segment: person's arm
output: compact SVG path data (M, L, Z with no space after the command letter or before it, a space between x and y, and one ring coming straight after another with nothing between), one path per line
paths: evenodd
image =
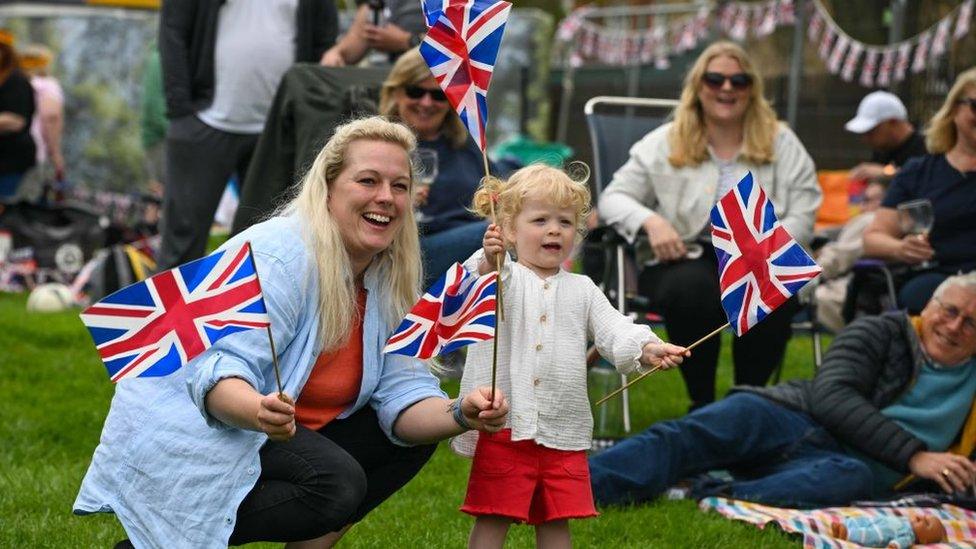
M197 0L167 0L162 3L159 19L159 30L158 45L162 70L168 118L175 119L194 114L192 104L189 43L197 7Z
M276 394L276 378L266 330L257 329L239 332L218 340L189 365L186 386L191 398L208 424L217 429L238 427L253 429L259 425L244 418L256 419L255 397L260 399L260 394ZM308 289L296 281L306 279L304 274L309 267L308 259L283 262L263 251L268 247L282 245L280 239L271 239L258 231L252 238L254 261L261 276L262 296L273 330L274 343L281 359L284 351L299 337L306 338L313 336L298 331L302 313L307 304ZM279 372L284 388L295 387L296 370L301 366L294 359L290 362L282 360L279 365ZM237 399L219 398L228 386L237 388ZM226 400L240 401L242 408L227 409ZM218 390L218 400L214 406L213 390ZM283 231L279 224L268 229Z
M604 294L589 280L589 300L587 324L587 331L599 353L614 365L619 373L626 374L641 370L640 365L667 369L681 363L687 351L682 347L663 342L648 326L634 323L630 317L624 315L612 306Z
M393 426L393 433L403 441L415 444L429 444L453 436L472 429L489 432L496 432L504 427L508 409L507 400L500 390L496 389L493 401L489 399L491 392L490 387L479 387L469 393L458 401L439 397L430 397L415 403L402 411ZM455 412L455 406L459 406L460 418Z
M14 72L9 76L7 84L8 88L4 112L0 112L0 134L7 134L21 132L26 129L30 118L35 115L36 109L34 89L30 82L18 72Z
M655 257L663 261L671 261L684 257L688 251L681 237L668 220L654 211L657 199L651 179L653 175L648 165L667 156L667 148L662 145L669 127L662 127L645 136L631 148L629 160L615 173L611 182L601 194L598 206L600 216L633 244L640 230L644 229Z
M284 393L280 396L276 393L261 395L247 382L238 378L225 378L220 381L206 394L206 406L208 413L220 421L233 427L266 433L273 440L282 441L290 439L294 435L296 427L294 401Z
M921 263L932 258L935 253L925 235L904 235L899 225L898 214L896 210L892 208L883 207L878 209L872 222L864 231L864 256L912 265Z
M807 247L812 240L816 213L822 201L822 191L818 182L814 162L792 130L782 124L776 139L775 157L775 174L777 186L786 185L788 199L786 204L777 204L777 212L783 225L796 241Z
M50 94L42 97L38 106L38 112L41 122L41 133L51 162L54 167L59 180L64 171L64 162L61 147L64 119L63 100L56 94Z
M851 180L857 180L888 182L895 176L898 170L893 164L884 165L874 162L863 162L851 169L848 176Z
M863 239L864 231L874 217L874 212L865 212L848 221L842 229L836 240L825 245L816 252L815 259L822 269L822 276L824 280L834 279L847 273L853 265L863 254Z
M653 211L657 201L650 179L651 175L647 163L659 154L657 141L665 137L657 134L659 129L637 142L630 150L630 158L614 175L610 183L601 193L598 202L598 210L601 218L620 232L631 242L635 240L638 233L652 215L664 220Z
M904 331L910 329L904 317L881 316L860 318L843 329L834 340L823 359L823 363L809 386L808 403L810 415L840 441L898 471L908 471L910 457L926 449L925 443L882 413L871 399L876 386L890 360L912 360L908 353L900 357L889 356L893 346L899 339L909 337Z
M371 23L366 23L363 28L363 36L368 47L389 53L397 53L405 51L410 48L411 33L392 23L388 23L381 26L372 25Z
M26 118L14 112L5 111L0 113L0 133L4 134L15 133L22 131L26 124Z
M343 66L358 63L366 54L368 47L364 34L364 28L371 13L371 8L365 3L358 7L353 21L349 29L337 43L323 54L319 64L326 66Z

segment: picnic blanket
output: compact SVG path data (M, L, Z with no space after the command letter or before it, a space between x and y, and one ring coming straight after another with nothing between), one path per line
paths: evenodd
M892 516L905 516L909 514L930 515L940 519L947 533L947 543L916 545L916 547L956 549L976 547L976 512L947 504L936 507L840 507L806 510L780 508L749 502L716 497L709 497L700 501L699 506L704 511L713 510L728 518L747 522L762 528L771 523L778 525L783 531L802 535L804 549L855 549L862 546L830 537L830 524L849 517Z

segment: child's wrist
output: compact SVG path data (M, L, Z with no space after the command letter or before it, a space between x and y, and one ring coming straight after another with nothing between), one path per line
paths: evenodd
M463 415L461 405L462 401L462 397L459 397L451 404L452 416L456 424L463 428L465 431L474 429Z

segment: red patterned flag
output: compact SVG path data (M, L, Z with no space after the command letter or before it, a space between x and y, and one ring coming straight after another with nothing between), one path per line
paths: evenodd
M482 151L486 148L485 132L488 113L487 93L505 26L512 4L501 0L424 0L423 9L429 29L419 49L438 83L445 93L471 135Z
M865 55L864 62L859 82L863 87L872 87L874 84L875 73L877 69L877 64L879 55L879 51L874 48L867 48Z
M122 289L93 304L81 313L82 321L88 329L113 383L131 377L157 377L171 374L225 336L244 330L268 327L270 322L264 303L259 282L250 253L250 244L246 242L235 249L220 250L211 255L158 274Z
M456 262L440 279L433 284L414 306L388 340L383 353L395 353L424 359L447 353L473 343L494 338L496 324L495 313L497 272L479 276L469 272Z
M751 172L747 175L723 196L711 211L712 241L717 255L722 306L735 333L740 336L757 324L819 274L822 270L777 220L773 206L758 183L754 182Z

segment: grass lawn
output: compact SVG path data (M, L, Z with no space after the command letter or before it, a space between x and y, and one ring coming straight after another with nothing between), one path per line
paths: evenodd
M0 294L0 441L0 547L110 547L125 534L112 515L74 517L70 508L97 441L113 388L75 311L46 315L25 313L25 297ZM352 530L341 547L463 547L473 520L457 510L463 498L469 461L456 456L442 443L429 465L407 486ZM764 531L697 510L693 501L659 502L648 506L602 510L601 517L573 522L572 531L577 547L683 547L706 548L798 547L800 542L778 531ZM678 372L666 372L641 382L631 395L635 429L642 429L654 421L682 415L688 404ZM791 340L784 377L810 376L813 367L808 336ZM509 538L509 547L530 547L534 539L531 527L514 527ZM729 355L724 353L720 370L720 389L724 393L730 382ZM457 392L456 382L445 386L451 395ZM251 547L274 547L270 543Z

